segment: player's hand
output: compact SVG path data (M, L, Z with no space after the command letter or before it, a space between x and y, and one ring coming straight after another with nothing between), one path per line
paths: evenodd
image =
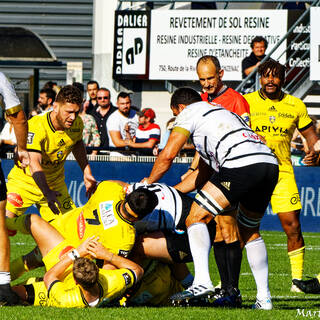
M320 152L320 138L314 145L313 147L315 151L316 152Z
M304 158L303 158L302 162L307 166L315 166L317 162L318 156L319 155L313 152L309 152L309 154L308 152Z
M148 177L143 178L140 182L146 184L146 185L149 184L148 179Z
M61 195L60 193L56 191L51 190L44 196L46 196L48 203L48 205L51 210L54 214L59 214L60 212L59 208L61 208L61 205L57 198L57 197Z
M15 150L14 157L14 161L17 166L23 169L27 167L29 165L30 161L29 152L28 154L27 150L23 150L16 148Z
M99 242L95 240L92 240L88 245L88 251L91 256L97 259L102 259L108 261L110 261L112 258L113 254L108 250Z
M98 241L99 239L99 237L98 237L93 236L88 238L80 244L77 248L78 254L79 252L80 257L84 257L89 254L90 254L88 250L89 248L89 243L93 241Z
M86 189L86 195L89 199L91 196L95 191L97 187L97 182L96 180L91 173L85 173L84 176L84 182Z

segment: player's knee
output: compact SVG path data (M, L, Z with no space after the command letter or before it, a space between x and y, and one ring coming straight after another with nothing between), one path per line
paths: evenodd
M214 217L220 214L223 210L223 208L221 206L212 195L208 192L204 190L200 190L196 195L194 200L196 204L205 210Z

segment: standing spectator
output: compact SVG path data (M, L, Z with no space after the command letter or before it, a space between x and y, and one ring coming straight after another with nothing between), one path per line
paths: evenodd
M131 99L129 93L123 92L119 92L117 99L117 104L118 110L113 113L107 120L107 127L109 139L109 143L110 147L114 147L121 148L128 146L130 142L129 137L133 139L136 133L136 130L139 124L138 117L135 110L131 109Z
M282 87L285 82L285 67L274 60L270 59L259 66L258 70L260 77L261 89L244 96L250 105L252 129L265 139L266 143L278 158L279 164L279 179L271 198L271 204L273 212L277 213L283 228L287 236L287 247L291 268L292 279L302 279L305 247L299 219L301 207L300 199L292 165L290 154L290 145L295 128L306 138L310 150L304 160L307 165L316 162L316 157L314 151L314 145L318 140L313 127L312 121L308 115L306 106L301 100L282 91ZM301 292L293 283L291 290L294 292ZM258 251L256 255L261 255Z
M100 136L100 147L103 149L109 149L110 143L108 135L107 126L107 121L111 114L115 112L118 109L111 104L111 95L110 91L106 88L100 88L97 93L97 102L98 100L97 108L91 112L92 117L93 116L98 128L98 132ZM86 109L86 105L84 105L84 109Z
M133 148L146 149L140 151L148 155L157 154L157 146L160 141L160 129L159 125L155 124L154 120L156 116L154 110L150 108L146 108L141 111L137 112L139 119L139 127L137 128L135 138L129 142L129 147Z
M244 79L260 65L260 61L265 57L265 52L268 46L268 42L267 41L264 37L260 36L256 36L251 42L250 46L251 46L252 51L250 55L242 60L242 78ZM248 85L252 85L254 83L254 79L252 79Z
M53 89L47 88L43 89L41 89L40 92L38 100L38 104L41 110L41 113L51 111L53 110L53 104L55 100L56 94L56 93Z
M57 94L58 94L61 88L61 87L56 84L58 83L51 81L49 81L45 83L43 87L43 89L51 89Z
M97 81L92 80L87 83L87 92L89 96L89 101L84 102L88 104L87 111L87 113L91 114L96 108L97 102L98 104L97 98L97 94L99 89L99 85Z
M29 164L29 156L26 148L28 127L27 120L18 98L12 85L1 71L0 73L0 93L3 99L6 114L14 129L17 140L17 157L20 162L19 167L24 170ZM5 180L0 164L0 305L13 305L18 304L19 300L18 296L12 292L10 285L11 278L10 271L10 244L5 223L6 191L7 193Z

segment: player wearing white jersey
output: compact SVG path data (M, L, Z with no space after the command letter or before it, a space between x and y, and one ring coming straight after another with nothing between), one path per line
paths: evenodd
M278 178L278 167L277 160L270 150L260 139L244 122L240 117L217 105L201 102L201 98L197 92L189 88L181 88L175 91L171 99L171 109L176 117L176 122L166 146L155 162L150 177L143 179L149 184L159 180L169 169L173 160L189 137L190 136L201 158L198 169L175 187L183 193L189 192L200 186L201 190L197 193L186 222L191 251L193 258L195 270L195 278L192 286L181 294L176 295L173 299L182 300L201 296L211 293L214 289L210 277L208 265L208 260L211 244L207 224L217 215L234 205L239 205L238 221L242 238L245 243L259 244L263 243L265 250L265 245L259 234L260 221L266 209ZM268 286L268 270L266 251L265 256L259 262L259 266L251 265L257 285L258 295L266 295L270 300L270 292ZM217 172L210 177L206 173L210 167ZM201 186L201 182L206 184Z

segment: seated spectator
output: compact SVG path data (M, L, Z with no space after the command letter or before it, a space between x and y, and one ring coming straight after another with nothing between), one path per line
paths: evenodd
M98 102L97 99L97 94L99 89L99 85L97 81L93 80L90 80L87 84L87 92L89 96L89 100L88 100L84 103L88 104L87 109L87 113L91 114L97 107Z
M168 140L174 125L175 119L175 117L173 117L169 119L166 124L166 131L162 137L161 142L159 145L159 149L162 150L165 146Z
M265 54L268 44L267 40L261 36L256 36L251 42L250 46L251 46L252 51L250 55L242 60L242 78L244 79L251 73L260 65L260 61L266 56ZM255 81L255 80L256 79L252 78L248 82L246 87L250 87Z
M112 105L111 100L111 95L110 91L106 88L100 88L97 93L97 107L90 113L94 118L97 125L101 141L100 146L101 149L108 150L110 145L109 140L107 129L107 121L111 114L115 112L118 109ZM87 109L87 104L85 104L83 109Z
M133 140L130 139L128 144L130 148L139 149L140 153L148 155L158 155L158 149L157 147L160 141L160 129L159 125L155 124L154 120L156 116L154 111L150 108L146 108L141 111L137 112L139 119L139 125L136 131L136 134Z
M118 110L111 114L107 121L107 127L110 147L123 148L128 146L131 139L135 138L136 130L139 124L138 117L136 111L131 108L131 101L130 94L125 92L119 92L117 99L117 104Z

